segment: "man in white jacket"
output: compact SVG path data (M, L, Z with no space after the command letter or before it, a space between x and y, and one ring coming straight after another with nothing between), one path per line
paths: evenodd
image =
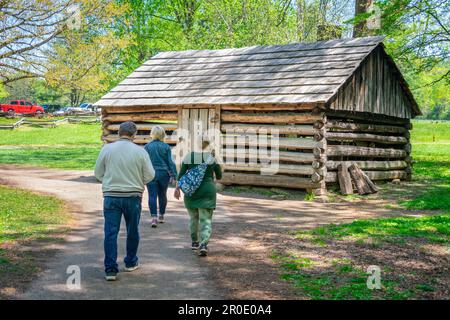
M126 224L127 232L125 266L125 271L133 271L139 268L137 253L139 242L139 224L141 213L142 195L145 189L146 184L153 180L155 173L148 154L143 148L133 143L138 127L132 122L125 122L120 125L119 132L119 140L113 143L105 145L102 149L97 160L95 168L95 177L102 182L102 187L104 198L104 248L105 256L104 263L106 280L111 281L116 280L119 271L117 261L117 239L120 228L121 220L123 214Z

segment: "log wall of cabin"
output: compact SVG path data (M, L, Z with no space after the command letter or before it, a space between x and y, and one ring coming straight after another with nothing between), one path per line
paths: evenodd
M318 194L324 193L326 173L326 158L325 153L326 143L324 136L326 119L325 114L313 105L288 105L284 106L262 105L239 106L235 105L221 106L221 128L223 148L230 148L234 151L232 159L224 157L223 161L224 173L221 183L226 184L246 185L306 189ZM123 108L103 108L103 140L107 143L117 141L119 125L125 121L134 121L138 128L138 133L134 142L141 145L150 141L150 132L153 126L160 125L166 129L167 136L165 141L175 147L178 141L176 136L178 108L129 107ZM264 169L266 159L262 159L257 146L252 145L250 137L264 133L270 139L272 130L276 130L279 135L279 164L275 174L261 174ZM250 158L256 159L257 163L249 164ZM195 108L195 106L186 106L186 108ZM237 138L246 136L245 140Z
M224 174L221 183L228 184L306 189L318 195L326 194L326 183L336 183L338 164L356 162L372 180L410 179L411 175L411 147L409 139L410 120L359 113L340 112L318 109L316 105L304 105L302 106L277 106L277 108L268 106L221 106L221 128L223 147L231 147L235 152L230 163L229 158L223 158ZM118 140L119 124L125 121L133 121L137 124L138 132L135 142L142 145L150 141L150 132L154 125L162 125L166 130L167 136L165 141L175 148L178 141L176 136L178 108L150 108L142 107L120 108L103 108L103 140L108 143ZM279 165L276 174L267 175L261 174L267 164L249 138L253 135L270 133L274 128L279 134ZM249 163L252 156L256 163ZM238 139L243 136L247 136L246 140ZM237 162L238 158L243 161Z
M327 114L326 133L325 133L327 144L326 152L327 156L327 168L326 183L338 183L338 165L344 163L348 165L355 163L373 180L391 180L396 179L407 180L411 178L411 167L412 161L411 157L410 130L412 126L408 119L400 119L373 115L365 117L357 114L335 113Z
M283 106L223 106L221 112L221 123L222 141L227 150L228 155L224 159L225 172L220 183L229 184L247 185L306 189L321 195L325 190L326 164L325 152L326 144L324 137L324 131L326 119L325 114L313 105L285 105ZM268 166L267 159L252 142L256 140L258 135L274 133L274 129L279 136L278 149L278 164L276 174L264 174L264 169Z
M138 144L143 145L150 141L150 131L154 126L159 125L163 127L166 131L166 137L165 142L172 146L177 145L177 139L176 135L178 111L176 107L153 108L145 107L106 107L102 107L102 140L107 143L115 141L119 139L118 132L120 124L126 121L132 121L136 123L138 131L134 142Z

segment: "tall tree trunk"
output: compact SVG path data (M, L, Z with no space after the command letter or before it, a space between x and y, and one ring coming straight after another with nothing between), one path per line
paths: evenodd
M76 88L72 88L69 95L70 97L70 101L71 107L77 107L79 104L80 92Z
M304 40L305 24L304 15L305 17L305 9L306 5L305 4L305 0L298 0L296 1L297 13L297 36L298 42L302 42Z
M327 24L327 18L326 20L327 14L327 7L328 1L326 0L320 0L319 3L319 15L318 20L319 18L318 24L322 24L323 25Z
M355 0L355 17L361 14L367 13L369 9L373 2L373 0ZM367 20L363 20L358 23L354 26L353 35L354 38L367 36L369 33L369 31L367 27Z
M196 0L171 0L171 4L175 14L178 23L181 25L184 35L189 39L191 32L195 22L195 17L202 1Z

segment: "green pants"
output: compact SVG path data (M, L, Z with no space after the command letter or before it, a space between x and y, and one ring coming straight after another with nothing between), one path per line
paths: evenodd
M187 209L190 216L190 220L189 224L192 242L199 242L202 244L208 244L212 231L212 221L213 209L203 209Z

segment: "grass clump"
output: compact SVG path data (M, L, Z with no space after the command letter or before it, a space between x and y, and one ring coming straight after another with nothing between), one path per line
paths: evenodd
M67 231L70 218L64 209L63 201L50 196L40 195L0 185L0 299L14 298L17 293L23 290L41 269L42 264L48 260L48 256L56 250L38 246L41 243L47 244L61 239L61 235Z
M270 256L280 266L282 279L288 281L300 296L315 300L330 299L342 300L353 299L371 300L386 299L390 300L416 298L436 298L445 294L445 288L439 282L445 283L447 277L445 263L446 259L439 252L446 249L450 241L450 214L418 217L403 217L357 220L351 223L336 225L332 224L315 228L311 230L293 232L294 238L291 247L297 248L296 254L275 252ZM369 274L367 268L371 265L379 265L381 272L381 289L371 290L367 284ZM397 265L398 259L413 256L412 261L408 260L403 262L411 265L411 269ZM415 268L414 259L429 266L426 268ZM429 245L439 249L430 253ZM429 264L432 260L438 265Z
M335 225L333 224L316 228L310 231L301 231L297 233L297 237L303 238L308 237L313 241L319 241L327 243L331 241L346 239L380 241L386 242L409 238L418 238L426 240L432 243L448 243L450 238L450 215L446 214L416 218L412 217L402 217L378 219L356 220L348 224Z
M53 233L61 231L61 227L67 224L68 215L64 213L63 206L63 202L60 200L51 196L39 195L23 190L8 187L0 186L0 203L2 204L0 208L0 245L8 242L25 241L45 238L49 236Z

